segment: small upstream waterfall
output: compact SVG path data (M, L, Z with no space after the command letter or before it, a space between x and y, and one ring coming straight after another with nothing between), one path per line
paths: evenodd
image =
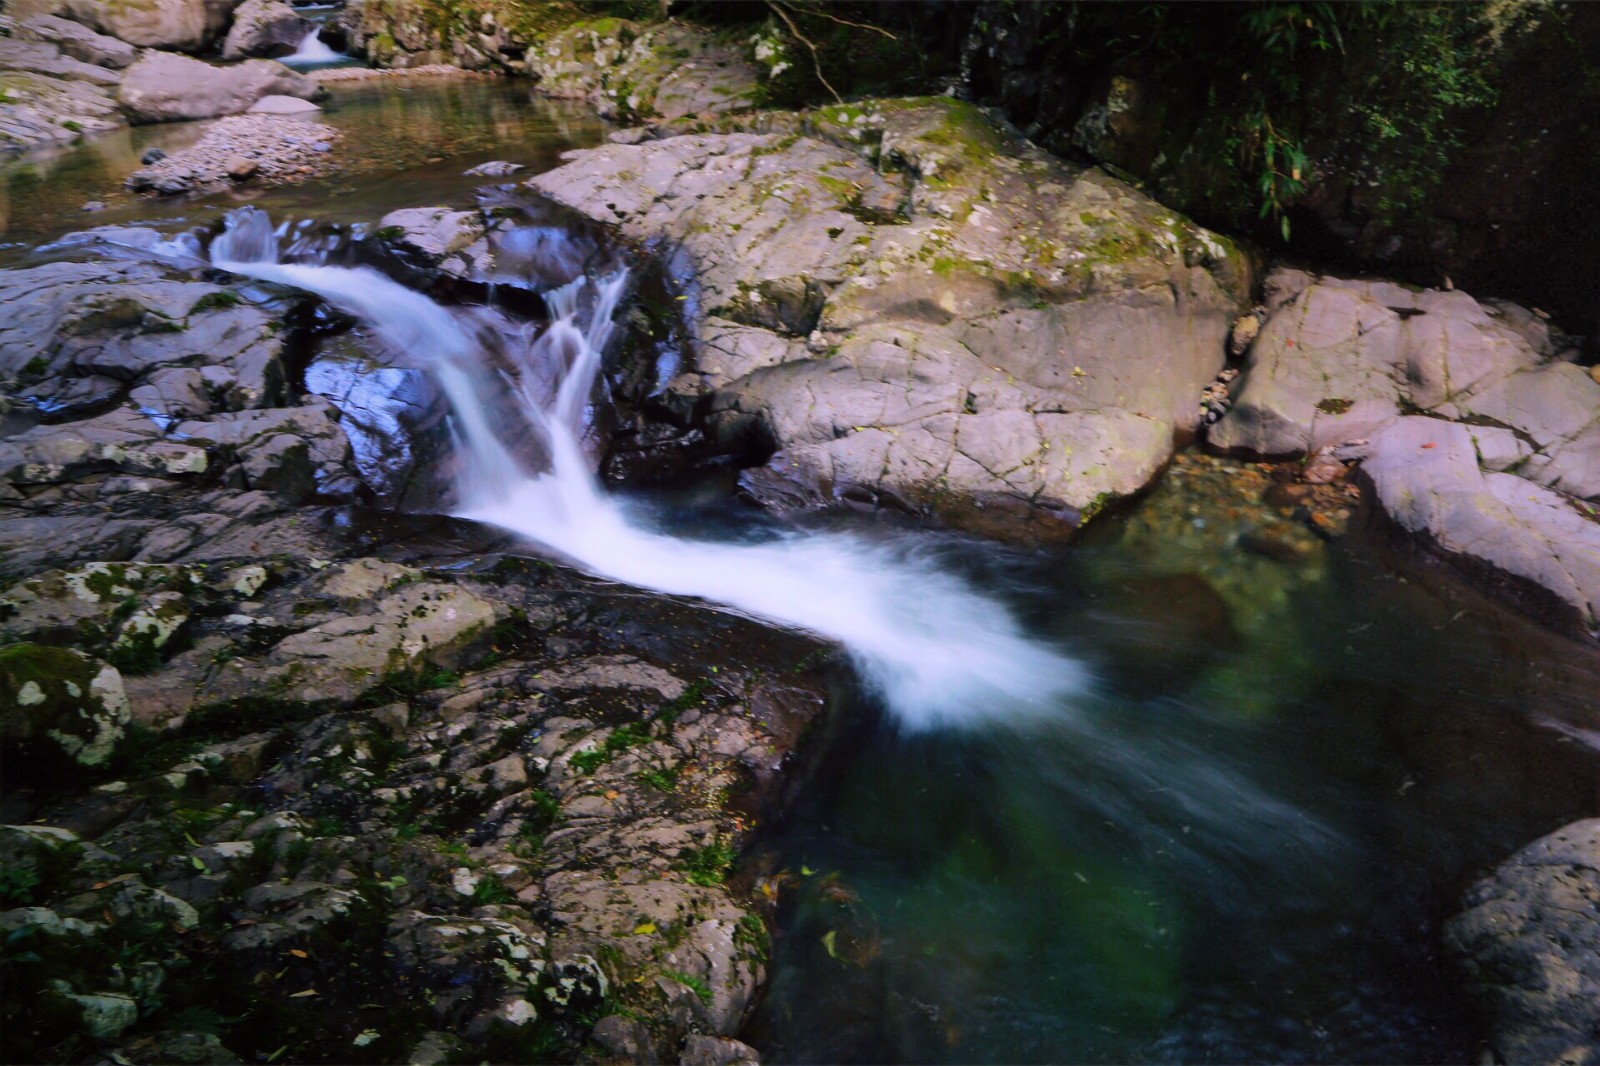
M227 231L212 243L211 260L220 268L312 292L370 324L392 347L419 361L435 377L451 404L460 453L455 514L504 528L561 555L594 574L670 594L700 597L758 618L838 641L907 729L1069 717L1061 700L1085 689L1083 667L1025 634L1007 609L961 579L923 560L848 536L791 534L765 543L721 543L678 538L643 528L601 489L582 446L588 402L626 282L625 274L575 281L546 295L551 322L539 333L497 321L513 369L497 377L480 336L486 321L467 309L448 309L370 269L279 262L278 240L265 213L246 207L230 215ZM506 442L530 433L545 451L546 467L532 470ZM524 425L506 425L508 412Z
M278 61L291 66L305 66L338 62L347 58L344 54L334 50L320 39L320 28L312 28L301 41L296 51L290 55L283 57Z

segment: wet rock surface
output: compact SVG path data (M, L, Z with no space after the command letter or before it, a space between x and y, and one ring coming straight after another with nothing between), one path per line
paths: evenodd
M1447 925L1443 942L1462 973L1467 992L1487 1010L1491 1020L1491 1046L1498 1062L1588 1063L1600 1059L1600 820L1592 819L1567 825L1518 851L1465 894L1462 912Z
M7 417L0 464L0 691L0 846L6 1055L19 1059L104 1058L137 1062L336 1058L342 1061L557 1060L620 1055L641 1061L750 1061L750 1050L732 1040L764 977L767 927L733 884L740 852L767 801L783 790L785 759L825 701L824 649L813 640L505 554L498 538L441 521L364 513L340 408L315 394L292 397L302 298L208 270L194 238L107 227L62 242L55 261L4 272L0 285L28 313L0 337L0 375L28 386Z
M1198 395L1222 367L1224 338L1249 286L1249 265L1226 242L1159 207L1101 171L1075 169L1038 151L972 107L936 97L764 117L765 126L788 132L670 135L575 153L567 165L531 179L529 187L640 240L669 239L682 247L673 266L687 279L696 363L668 391L709 408L722 443L766 440L777 455L745 484L756 497L783 504L834 501L932 514L966 528L1047 536L1071 530L1109 501L1139 491L1167 461L1176 435L1199 424Z

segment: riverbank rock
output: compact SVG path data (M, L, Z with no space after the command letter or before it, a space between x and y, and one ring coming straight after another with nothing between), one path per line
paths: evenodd
M98 33L81 23L52 15L42 14L21 20L18 24L18 37L45 42L58 46L64 54L81 61L112 69L122 69L132 64L136 57L136 49L131 45L114 37Z
M117 99L132 123L149 123L190 120L237 114L247 110L259 99L268 95L285 95L313 101L327 90L275 60L255 59L228 66L217 66L179 55L150 50L125 72Z
M10 774L20 773L15 759L21 756L45 758L57 767L96 766L105 762L123 736L131 714L121 675L116 668L75 651L25 642L0 646L0 739L5 745Z
M677 21L647 26L618 19L602 19L577 23L532 44L524 57L526 72L537 79L539 92L555 98L588 100L604 117L626 122L699 116L710 117L753 109L761 82L749 40L742 34L718 33Z
M220 39L239 0L122 0L115 2L100 0L65 0L64 10L73 19L93 29L140 48L165 49L193 53L205 52Z
M1285 270L1268 279L1270 315L1252 345L1232 408L1210 431L1209 444L1224 451L1256 457L1281 457L1332 450L1344 458L1358 458L1379 502L1403 530L1423 534L1448 556L1512 578L1591 630L1600 629L1600 526L1595 520L1600 499L1600 384L1564 358L1570 355L1542 319L1510 303L1480 303L1462 291L1416 290L1388 282L1342 280Z
M340 129L306 119L321 109L299 98L267 96L251 108L251 113L220 119L208 129L199 142L134 171L124 182L129 189L170 195L211 190L247 180L263 184L295 183L330 172L339 164L332 147L344 136ZM256 111L266 101L293 101L270 104L268 110Z
M1524 847L1466 893L1463 910L1445 927L1444 944L1461 971L1468 994L1486 1010L1491 1020L1491 1046L1498 1062L1588 1063L1600 1061L1600 818L1570 824Z
M1227 332L1249 289L1249 264L1226 241L1165 210L1101 171L1072 167L1039 151L971 105L931 97L828 108L809 115L763 116L769 132L674 136L571 153L565 166L530 179L527 186L637 239L682 243L675 269L694 278L687 294L695 363L668 391L706 405L725 447L766 440L777 454L745 483L760 498L890 507L931 514L968 528L1055 536L1078 526L1110 500L1141 490L1170 456L1175 435L1197 427L1199 392L1221 369Z
M112 92L121 78L120 72L66 55L52 42L0 38L0 151L15 152L56 141L70 140L84 133L108 131L125 123Z
M244 0L233 13L233 19L222 48L222 57L226 60L236 60L249 57L276 58L294 53L313 26L282 0Z

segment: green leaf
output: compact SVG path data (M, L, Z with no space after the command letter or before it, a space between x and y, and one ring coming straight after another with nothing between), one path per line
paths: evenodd
M837 930L829 930L820 940L827 951L830 958L837 959L839 958L836 947Z

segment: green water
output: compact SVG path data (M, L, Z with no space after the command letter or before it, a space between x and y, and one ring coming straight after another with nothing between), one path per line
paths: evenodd
M758 894L777 896L771 991L745 1034L771 1062L1446 1062L1476 1059L1480 1034L1436 952L1438 926L1473 875L1533 837L1600 808L1594 753L1561 726L1589 714L1600 679L1592 653L1550 638L1441 573L1415 571L1360 533L1330 546L1261 496L1270 483L1255 469L1206 460L1180 464L1149 498L1064 553L1042 557L951 547L950 562L1006 595L1037 631L1090 664L1099 680L1094 695L1059 707L1056 720L1025 728L905 736L859 695L837 715L806 799L771 826L755 857Z
M246 185L199 197L156 198L129 194L121 186L146 150L156 146L170 153L199 140L210 123L196 122L125 129L0 162L0 257L19 257L27 248L71 231L112 224L209 224L229 208L246 202L261 206L276 218L311 215L328 222L372 221L391 209L448 202L469 202L471 190L489 180L462 176L463 170L497 158L527 165L522 177L556 165L562 152L599 143L608 127L583 106L536 97L526 82L476 79L424 79L332 84L333 96L317 120L345 131L334 152L343 165L338 173L298 185L263 188ZM91 213L81 209L89 201L103 202L107 209Z

